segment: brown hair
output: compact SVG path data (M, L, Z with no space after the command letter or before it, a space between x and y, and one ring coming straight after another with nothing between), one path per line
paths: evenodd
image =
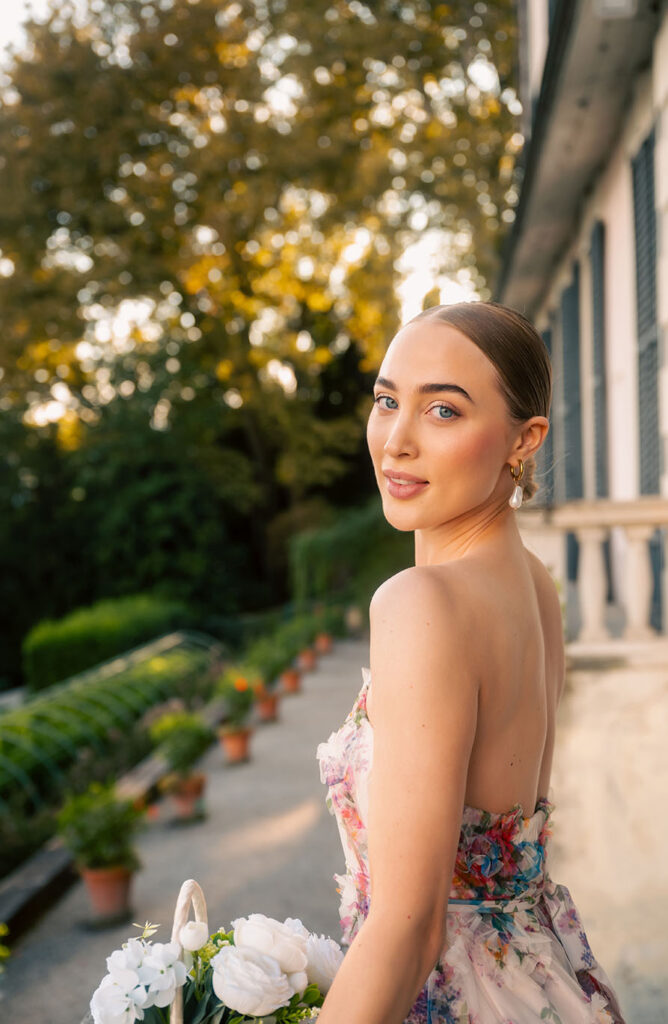
M548 417L552 395L552 369L547 348L531 322L516 310L493 301L472 301L429 307L411 319L409 323L425 319L447 323L459 330L478 346L496 367L498 384L507 404L510 418L518 424L536 415ZM524 472L520 482L524 490L524 500L529 500L539 488L534 476L536 466L534 456L530 456L524 463Z

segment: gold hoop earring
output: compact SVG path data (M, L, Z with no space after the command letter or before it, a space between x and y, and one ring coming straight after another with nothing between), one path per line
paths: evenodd
M517 509L521 506L523 499L523 488L520 486L519 481L522 477L524 472L524 464L521 458L519 460L519 471L516 476L515 468L511 465L509 465L510 472L515 482L515 486L509 500L509 504L513 509Z

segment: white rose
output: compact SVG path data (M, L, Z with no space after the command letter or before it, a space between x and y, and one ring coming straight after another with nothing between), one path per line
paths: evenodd
M147 1003L147 993L143 986L138 984L137 973L122 969L125 975L126 985L120 980L121 974L117 977L108 974L103 979L90 1000L90 1008L95 1024L134 1024L135 1020L142 1020L144 1016L142 1007Z
M287 977L274 958L248 946L241 947L229 945L224 947L210 960L213 971L212 983L215 994L230 1009L249 1016L264 1016L287 1004L294 994L294 990Z
M283 923L256 912L245 918L239 918L231 922L234 929L234 942L237 947L249 947L274 958L286 974L305 971L307 962L306 947L308 932L297 919L289 919Z
M331 938L320 935L310 934L307 943L307 953L308 961L306 970L309 983L316 984L323 994L327 993L343 959L344 954L339 944Z
M188 921L181 929L179 935L179 940L182 947L189 952L194 952L200 949L208 942L209 936L208 922Z

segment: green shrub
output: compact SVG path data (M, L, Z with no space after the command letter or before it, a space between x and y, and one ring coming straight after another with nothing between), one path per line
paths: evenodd
M244 665L253 670L260 676L265 686L271 689L276 683L280 675L290 664L294 657L294 653L279 629L269 636L255 641L244 654Z
M394 530L385 520L380 499L376 496L363 506L341 511L333 524L322 528L300 532L290 540L290 560L293 597L296 605L303 608L313 599L329 600L332 595L356 601L367 608L372 592L385 579L414 562L414 541L412 533Z
M58 831L78 866L89 868L126 867L132 870L139 867L139 860L133 847L133 839L143 813L135 807L132 801L119 799L112 784L93 783L86 792L68 797L57 817Z
M23 642L23 670L27 687L32 691L37 691L97 665L150 640L173 630L197 625L195 614L185 603L139 594L116 599L102 600L89 607L76 610L60 620L43 620L28 633Z
M214 732L198 714L184 711L167 713L159 718L150 726L149 731L152 741L164 755L172 771L183 777L187 776L195 762L204 753L215 737Z

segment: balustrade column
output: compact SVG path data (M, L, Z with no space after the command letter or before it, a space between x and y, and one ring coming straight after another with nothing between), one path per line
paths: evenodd
M656 631L649 626L653 583L648 543L656 528L652 525L625 525L624 530L627 543L624 603L626 615L624 638L632 640L644 640L656 637Z
M605 617L607 589L607 583L602 544L607 535L607 529L599 526L581 526L574 530L579 545L578 572L577 582L581 625L577 640L587 642L608 639Z

